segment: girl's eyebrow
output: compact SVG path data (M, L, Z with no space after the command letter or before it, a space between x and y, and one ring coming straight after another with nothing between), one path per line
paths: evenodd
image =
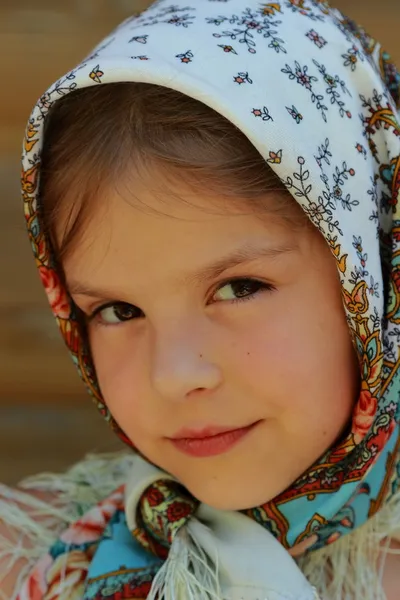
M246 244L230 253L226 256L219 259L211 264L206 266L195 273L187 275L180 280L179 284L186 285L201 284L211 279L218 277L224 272L239 265L248 263L261 258L266 258L273 259L298 249L298 246L294 243L274 247Z
M212 279L216 278L226 271L239 265L248 263L261 258L274 259L294 251L298 250L298 244L293 243L273 247L247 244L212 263L204 267L195 273L192 273L179 279L175 284L184 286L193 285L199 285ZM93 288L83 283L76 280L67 281L67 289L71 295L82 295L102 299L114 299L117 297L115 291L108 289Z

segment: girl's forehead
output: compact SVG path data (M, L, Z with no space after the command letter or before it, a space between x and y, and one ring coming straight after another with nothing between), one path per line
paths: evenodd
M160 248L173 249L183 245L187 248L210 248L211 240L220 247L226 244L232 245L234 241L256 236L271 239L271 243L288 241L296 237L292 226L283 216L287 211L286 204L280 215L279 205L282 194L270 192L256 205L251 199L241 198L230 198L212 193L206 189L196 191L182 184L177 184L175 188L158 186L134 186L130 189L121 188L112 191L103 197L93 200L93 209L88 220L74 254L84 255L96 246L108 247L112 254L129 248L140 250L140 254L158 252ZM59 225L60 234L66 230L61 218Z
M189 201L168 199L167 203L159 202L149 193L149 206L142 197L143 203L140 207L119 196L108 198L105 209L93 215L82 238L64 264L64 268L71 293L94 281L98 283L109 278L124 280L129 273L141 280L162 279L176 279L176 284L198 283L231 267L253 261L258 258L277 263L296 253L306 252L310 241L310 233L294 232L290 225L274 215L265 214L262 219L252 210L223 210L224 198L218 208L218 197L207 195L192 196Z

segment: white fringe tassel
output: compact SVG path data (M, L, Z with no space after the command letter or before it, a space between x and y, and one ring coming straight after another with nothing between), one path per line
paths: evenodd
M161 598L165 600L222 600L218 577L218 562L213 563L204 551L196 542L185 526L179 530L174 539L167 559L155 577L147 600L156 600Z
M312 585L316 587L321 597L325 600L387 600L382 584L382 577L386 555L391 554L400 554L400 550L388 547L390 538L394 540L400 540L400 490L381 511L359 528L333 543L298 560L298 565Z
M0 526L6 526L6 535L0 535L0 561L2 565L0 576L0 585L5 575L18 563L18 575L13 595L6 597L0 590L0 599L5 600L14 600L17 596L22 584L40 558L45 555L62 532L102 499L108 496L118 487L126 482L134 460L134 454L125 451L116 453L91 454L62 474L45 473L22 480L16 490L0 484Z
M23 561L16 586L17 591L33 567L66 528L81 517L82 513L110 494L118 487L126 482L134 460L134 453L123 452L89 455L66 472L59 474L45 473L22 481L16 490L0 485L0 523L4 523L12 533L9 539L0 535L0 561L4 561L6 571L10 571L17 561ZM380 512L361 527L332 544L298 560L299 567L324 600L386 600L381 581L385 553L400 554L400 550L388 549L387 538L400 539L400 490ZM161 597L165 600L221 600L217 567L195 542L186 528L182 528L174 540L169 557L155 578L148 600L154 600ZM41 499L32 495L38 491L49 494L51 499ZM1 600L15 600L17 593L7 598L0 593Z

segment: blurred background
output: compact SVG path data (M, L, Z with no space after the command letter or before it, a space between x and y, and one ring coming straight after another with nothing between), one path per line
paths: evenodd
M123 19L152 3L147 0L0 0L0 69L1 77L0 110L0 430L0 481L10 484L38 471L63 469L88 451L108 451L122 447L97 413L85 391L58 333L38 278L25 232L19 190L19 160L24 127L33 104L52 82L71 68L105 35ZM393 0L332 0L332 4L360 23L374 36L380 40L400 65L400 1Z

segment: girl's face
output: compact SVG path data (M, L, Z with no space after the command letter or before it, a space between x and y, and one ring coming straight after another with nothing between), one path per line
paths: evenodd
M358 390L357 367L341 300L341 293L335 260L320 234L307 228L298 232L275 217L224 211L208 210L220 201L214 197L198 197L190 204L178 201L162 204L148 193L143 201L157 211L139 210L115 195L94 216L87 229L86 238L64 264L67 283L75 303L90 317L88 323L89 340L102 394L114 418L141 453L153 463L175 476L196 498L218 508L239 510L262 504L284 490L332 445L347 425Z

